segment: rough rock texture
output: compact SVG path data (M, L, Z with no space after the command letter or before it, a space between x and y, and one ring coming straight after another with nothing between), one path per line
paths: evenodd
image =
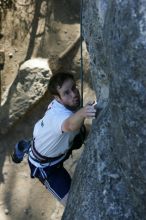
M10 88L7 95L7 91L6 93L6 97L3 101L2 105L0 109L0 123L4 125L0 128L0 134L2 134L6 133L11 126L20 118L25 115L28 110L33 107L33 105L37 103L40 100L47 90L47 86L49 79L52 74L51 70L49 68L47 59L38 58L34 58L27 61L21 65L19 72L14 82Z
M107 105L101 113L99 117L93 121L93 125L83 153L76 168L69 199L62 220L90 220L88 219L96 220L136 220L146 220L146 210L145 206L146 202L146 134L146 45L146 0L133 1L121 0L92 0L94 1L84 0L83 17L84 38L85 38L90 56L91 64L92 77L97 97L100 90L100 81L102 74L109 79L109 99Z

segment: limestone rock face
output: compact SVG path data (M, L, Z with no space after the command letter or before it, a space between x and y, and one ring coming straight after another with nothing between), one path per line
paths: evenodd
M9 128L31 108L36 103L40 100L47 90L47 85L50 78L52 74L49 68L47 59L38 58L34 58L27 61L20 66L19 72L14 82L11 86L8 92L8 94L6 94L6 99L4 100L0 109L0 124L3 124L0 129L0 134L3 134L7 132L8 128Z
M83 13L83 22L84 36L90 56L92 77L97 97L101 90L100 85L101 73L109 79L109 98L106 106L101 113L100 116L93 121L92 128L82 155L76 168L70 194L62 220L87 220L91 219L98 220L136 220L146 220L146 210L145 206L146 202L146 1L141 0L137 1L117 0L113 1L103 0L84 0Z

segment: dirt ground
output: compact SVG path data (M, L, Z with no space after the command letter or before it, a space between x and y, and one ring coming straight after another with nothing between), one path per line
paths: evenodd
M26 157L20 165L14 164L11 160L11 154L16 142L23 138L31 138L34 124L38 120L45 110L48 104L44 97L35 108L11 128L8 133L0 137L0 220L53 220L57 220L61 219L64 208L37 180L31 179ZM78 1L62 1L53 1L54 20L48 28L48 36L46 35L42 42L39 36L35 45L39 45L33 52L32 56L48 57L48 55L58 55L68 47L72 43L79 33L80 29L79 24L79 5ZM30 37L23 38L23 42L21 42L21 36L17 37L17 42L12 38L14 33L8 34L11 29L12 12L9 12L5 18L6 20L3 33L6 37L0 39L0 49L5 50L5 65L4 70L1 71L1 90L2 94L11 86L17 74L20 62L24 60L27 52L28 38ZM64 165L72 176L77 162L79 158L82 149L74 152L73 157L68 160ZM71 67L66 65L66 69L71 68L70 71L79 71L80 67L80 55L78 54L71 63ZM41 33L44 21L40 22L39 30ZM88 92L87 90L85 96L87 97ZM26 11L22 12L27 15ZM45 42L47 42L47 47Z
M4 180L0 187L0 220L30 220L28 219L36 220L57 220L61 219L62 213L63 215L64 208L45 188L39 181L35 179L31 179L29 175L29 170L27 162L27 158L25 158L23 162L18 165L12 163L10 157L6 157L2 171ZM65 166L71 175L73 174L75 166L81 152L79 151L74 153L73 158L71 158L66 162Z

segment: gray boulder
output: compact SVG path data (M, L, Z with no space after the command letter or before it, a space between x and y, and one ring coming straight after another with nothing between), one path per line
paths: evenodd
M47 85L49 80L52 73L48 65L48 60L46 59L39 58L35 58L27 61L21 65L18 74L10 88L5 95L0 110L0 122L3 126L0 127L0 134L2 134L6 133L11 126L19 119L25 115L28 110L34 106L43 96L46 93L47 89Z

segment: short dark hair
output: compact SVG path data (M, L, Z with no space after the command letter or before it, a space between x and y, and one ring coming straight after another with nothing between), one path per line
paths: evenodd
M48 89L52 96L53 95L58 95L59 97L59 94L57 90L58 85L60 88L61 88L63 84L66 80L70 79L74 81L75 80L73 75L71 73L67 73L61 72L62 73L57 73L52 76L49 81L48 88Z

